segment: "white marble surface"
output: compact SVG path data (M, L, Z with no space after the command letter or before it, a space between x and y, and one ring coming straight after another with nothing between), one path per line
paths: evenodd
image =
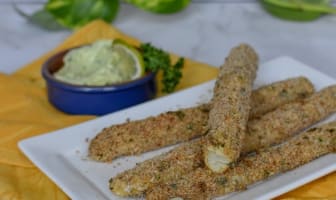
M231 2L218 0L205 3L194 2L185 11L172 15L157 15L144 12L128 5L123 4L114 25L126 33L165 49L190 58L218 66L222 63L230 48L241 42L247 42L253 45L259 53L262 62L284 55L290 56L336 78L336 16L325 16L314 22L302 23L283 21L272 17L263 11L256 1L243 1ZM54 47L72 33L68 30L53 32L46 31L32 25L15 13L11 5L0 1L0 72L11 73L26 63L33 60ZM27 12L32 12L43 5L38 3L31 4L23 3L18 6Z

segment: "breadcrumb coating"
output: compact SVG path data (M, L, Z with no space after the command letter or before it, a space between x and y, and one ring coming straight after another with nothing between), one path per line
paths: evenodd
M220 71L215 84L214 94L211 100L212 106L209 113L209 118L208 122L210 129L208 134L210 135L209 139L203 148L205 165L215 172L222 172L233 162L234 162L239 158L246 131L246 127L249 117L252 88L258 66L258 57L253 48L245 44L241 44L231 50L224 63L220 68Z
M90 142L89 151L89 156L93 159L98 161L109 162L116 158L121 156L138 154L181 142L190 140L205 134L209 128L207 123L209 114L210 104L205 104L195 107L167 112L154 117L150 117L142 120L132 121L112 126L104 129ZM262 87L252 92L252 106L250 118L255 118L274 109L279 106L309 96L314 92L314 88L312 84L307 78L300 77L293 78L273 83Z
M336 86L330 86L316 93L304 100L290 103L282 106L273 111L266 114L260 118L249 121L247 134L243 143L242 152L244 154L282 142L295 134L328 116L336 111ZM119 196L140 196L149 188L161 183L168 183L177 180L192 171L205 166L203 161L202 148L208 138L204 135L203 137L181 145L167 153L153 158L137 165L135 168L128 170L118 175L110 180L110 189Z
M255 154L251 154L243 157L235 166L231 166L228 170L223 173L214 173L206 168L199 168L195 170L175 181L167 184L164 183L157 185L147 192L146 199L151 200L166 200L173 198L177 198L185 200L190 200L209 199L236 191L244 190L249 185L268 178L273 175L288 171L307 163L321 156L329 153L336 152L336 121L311 129L292 138L283 144L266 149Z

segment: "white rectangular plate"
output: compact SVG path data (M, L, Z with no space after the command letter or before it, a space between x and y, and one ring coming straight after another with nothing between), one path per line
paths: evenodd
M103 128L115 124L124 122L128 119L135 120L158 114L165 111L185 107L190 107L203 102L207 102L211 97L214 80L203 84L177 93L117 112L74 126L39 136L20 141L19 146L26 156L34 163L62 189L67 194L73 199L83 200L102 199L123 199L111 193L108 187L109 178L113 177L117 174L127 169L134 167L137 162L140 162L171 149L170 147L147 153L139 156L125 157L116 160L109 164L99 163L87 159L88 140L92 138ZM296 169L250 186L247 191L239 192L218 199L268 199L286 192L315 179L336 170L336 154L324 156ZM326 75L288 57L282 57L264 64L259 68L255 87L292 77L299 76L305 76L310 79L318 90L328 85L335 84L336 81ZM327 119L335 119L335 115Z

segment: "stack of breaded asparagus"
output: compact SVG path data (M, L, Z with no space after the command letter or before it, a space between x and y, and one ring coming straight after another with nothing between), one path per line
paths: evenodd
M273 175L293 169L318 157L336 151L336 121L299 133L303 130L327 117L336 111L336 86L330 86L316 92L309 80L303 77L297 77L273 83L252 91L252 87L256 74L258 63L258 56L250 46L243 44L232 49L224 64L221 68L215 85L213 97L209 103L189 108L163 113L157 116L113 126L106 128L92 140L89 149L89 156L95 160L107 162L121 156L138 154L181 142L185 142L169 152L138 164L135 168L123 172L110 180L110 188L116 195L133 197L146 195L146 199L160 200L169 199L210 199L217 196L244 189L250 184L267 178Z

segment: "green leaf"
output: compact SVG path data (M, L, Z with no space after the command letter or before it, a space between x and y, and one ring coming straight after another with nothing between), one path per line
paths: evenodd
M170 93L174 91L179 82L182 77L182 71L181 71L184 65L184 58L179 58L179 60L172 66L164 70L163 71L163 77L162 82L164 86L163 90L162 91L166 93Z
M165 14L169 14L177 12L183 9L189 5L190 1L191 0L126 0L126 2L130 3L141 9L152 12L156 13Z
M14 8L18 13L19 14L24 17L30 22L43 28L49 30L63 30L65 27L59 24L51 14L47 11L45 9L41 9L35 12L34 14L30 15L27 14L22 11L15 5L14 4Z
M51 13L60 24L69 28L78 28L88 23L93 20L97 19L101 19L107 22L111 22L116 16L119 8L119 0L49 0L44 8Z
M336 9L330 5L330 0L260 0L263 7L271 14L277 17L290 20L305 21L310 21L319 18L322 14L327 13L336 14Z
M163 76L162 81L163 87L162 91L166 93L168 93L173 92L176 87L178 84L182 76L182 69L184 65L184 60L183 58L179 58L179 60L173 65L172 65L169 54L161 49L157 48L153 46L149 43L143 43L145 44L141 44L139 48L141 52L144 59L145 65L145 70L148 71L156 72L161 71L163 72Z

